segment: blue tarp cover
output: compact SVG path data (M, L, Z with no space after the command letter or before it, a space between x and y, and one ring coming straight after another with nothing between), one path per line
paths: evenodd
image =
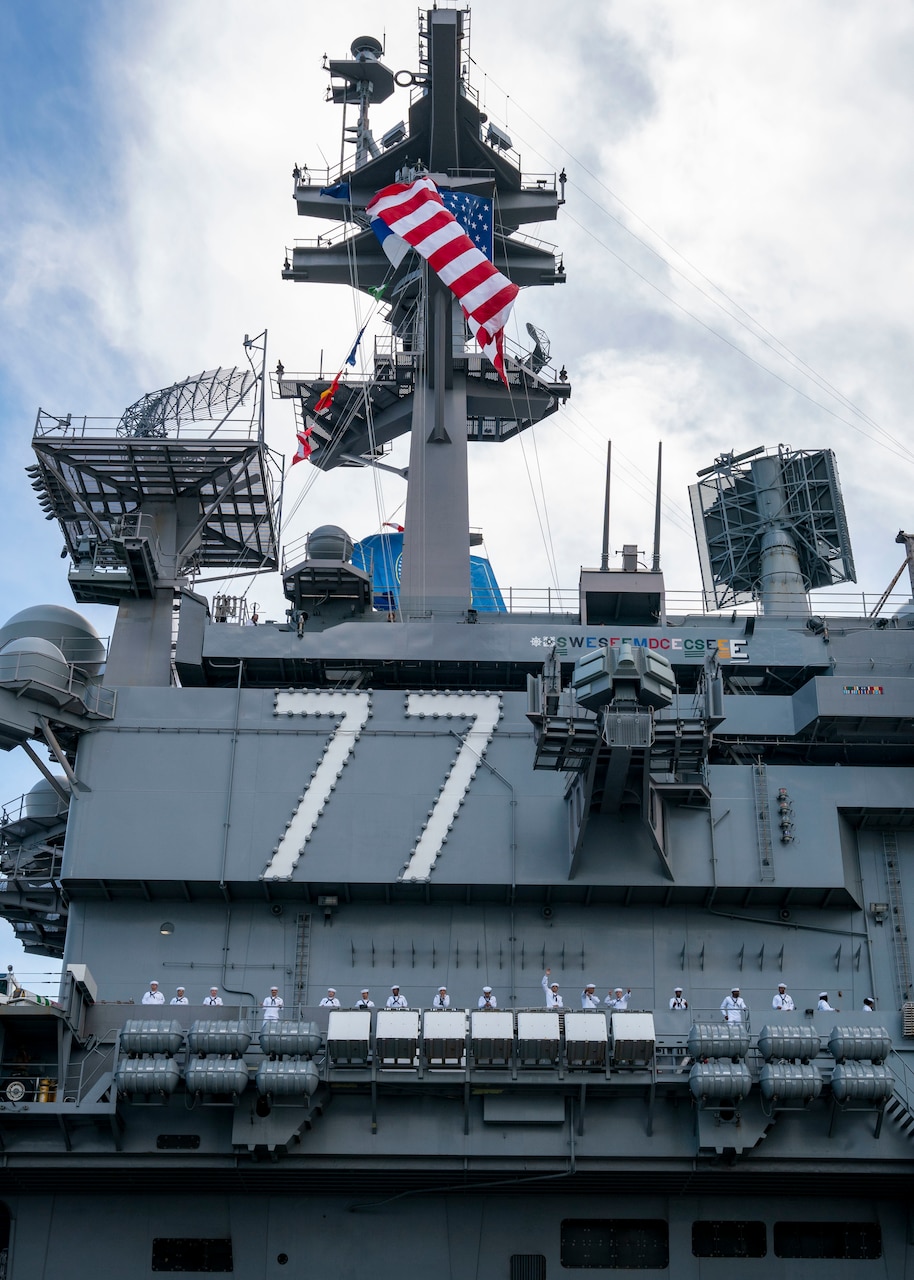
M399 532L387 532L368 536L354 546L352 565L371 574L373 585L373 608L389 613L398 608L403 549L403 534ZM483 557L470 555L471 606L480 612L505 612L504 600L488 560Z

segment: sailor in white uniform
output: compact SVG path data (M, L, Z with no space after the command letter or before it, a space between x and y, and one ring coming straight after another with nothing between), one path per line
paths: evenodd
M593 982L586 984L581 994L581 1007L585 1010L592 1010L600 1007L600 998L596 996L595 984Z
M149 990L142 996L142 1004L147 1005L160 1005L165 1003L165 998L163 994L159 989L159 984L154 980L149 983Z
M283 999L279 996L277 987L273 986L270 990L270 994L262 1001L263 1017L264 1024L270 1022L279 1020L284 1004Z
M616 988L612 991L608 992L604 1002L613 1012L622 1012L627 1011L629 1000L631 996L631 989L624 993L622 988Z
M772 1000L772 1008L776 1010L787 1011L793 1011L795 1008L795 1003L792 997L787 993L785 984L780 982L776 993Z
M559 982L550 982L551 970L547 969L542 979L542 985L545 995L546 1009L559 1009L563 1008L563 999L559 992Z
M874 998L868 996L864 999L861 1012L868 1014L872 1014L875 1010L875 1003Z
M170 1004L174 1006L177 1005L188 1005L189 1001L187 997L183 986L177 986L175 996L171 999Z
M387 1009L399 1009L403 1010L408 1009L408 1002L405 996L401 994L399 986L395 984L391 988L391 993L386 1002Z
M336 993L336 989L329 987L327 994L320 1002L320 1007L329 1007L340 1008L340 1003Z
M677 986L674 990L674 994L669 1003L670 1010L688 1010L688 1002L683 995L683 989Z
M493 993L491 986L483 986L482 993L478 1001L478 1009L497 1009L497 999Z
M432 1001L432 1008L439 1010L444 1010L450 1008L450 998L447 992L447 987L441 986Z
M376 1006L370 998L369 988L366 988L361 990L360 998L356 1003L355 1008L359 1010L367 1010L372 1009Z
M747 1005L741 996L739 987L733 987L730 995L724 997L720 1007L725 1021L733 1023L741 1023L743 1019L743 1013L747 1011Z
M219 996L217 987L212 987L209 993L204 999L203 1004L211 1006L221 1006L223 1003L223 999Z
M828 993L824 991L819 994L817 1007L817 1011L827 1011L831 1012L836 1011L830 1004L828 1000Z

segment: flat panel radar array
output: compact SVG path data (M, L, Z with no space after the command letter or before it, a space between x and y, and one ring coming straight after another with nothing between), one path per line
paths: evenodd
M760 601L764 614L809 614L808 591L855 580L853 558L834 457L830 450L794 450L782 445L768 454L760 448L737 455L726 453L699 474L699 482L689 488L707 608L720 607Z

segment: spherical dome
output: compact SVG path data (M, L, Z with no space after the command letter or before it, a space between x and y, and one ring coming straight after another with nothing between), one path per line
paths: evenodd
M54 644L67 661L76 664L89 675L96 675L105 659L105 647L91 623L74 610L58 605L38 605L21 611L8 620L0 630L0 650L10 641L24 637L38 637Z
M44 657L58 662L67 670L68 664L63 652L57 645L42 637L35 635L28 635L20 638L9 639L6 643L0 635L0 656L19 654L27 654Z
M308 541L308 558L333 560L347 562L351 559L353 551L353 543L346 531L336 525L324 525L313 531L310 535Z
M25 816L32 818L52 818L61 813L65 804L48 779L42 778L31 787L25 798ZM58 784L65 790L69 792L71 783L62 775L58 775L57 780Z
M10 640L0 650L0 683L26 688L31 697L61 705L70 697L70 668L61 650L49 641L37 636L26 636Z

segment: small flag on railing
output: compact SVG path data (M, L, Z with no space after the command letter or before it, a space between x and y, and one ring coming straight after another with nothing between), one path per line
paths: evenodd
M317 415L327 412L330 408L339 385L342 368L335 377L329 387L322 392L317 401L313 412Z
M292 465L309 458L313 450L310 440L312 429L309 425L304 431L297 432L298 447L292 459Z

